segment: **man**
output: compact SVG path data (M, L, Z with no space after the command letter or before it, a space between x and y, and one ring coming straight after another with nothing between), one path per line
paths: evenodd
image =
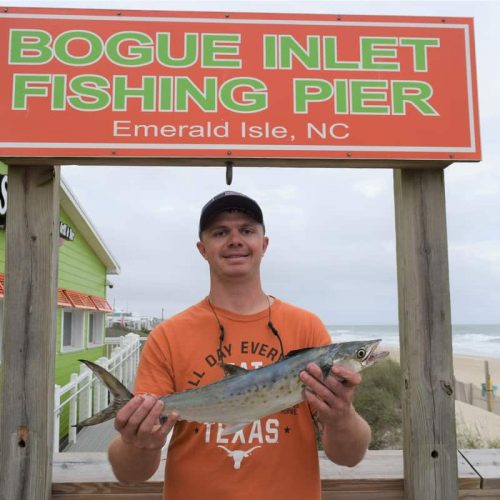
M270 499L283 498L301 500L320 499L319 469L313 418L319 422L322 443L327 456L337 464L352 466L358 463L365 454L371 435L369 426L355 411L352 404L354 390L361 380L359 374L337 367L325 379L318 366L311 364L300 376L306 387L306 402L258 421L231 435L224 436L220 424L177 421L174 414L161 424L159 418L163 404L155 396L192 389L217 381L223 376L220 360L252 369L275 362L292 349L330 344L330 336L321 321L314 315L266 294L261 286L260 265L269 243L261 209L255 201L242 194L229 191L216 196L203 207L200 217L198 251L208 263L210 274L210 292L204 300L159 325L150 335L141 357L135 388L136 396L116 415L115 426L120 434L110 445L109 460L118 479L127 482L146 480L158 469L162 447L170 430L174 428L168 451L163 498L173 500L215 499L220 500Z

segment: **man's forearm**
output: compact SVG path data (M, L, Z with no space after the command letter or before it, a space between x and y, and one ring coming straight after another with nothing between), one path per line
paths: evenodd
M151 450L139 448L125 443L119 434L111 443L108 452L108 458L117 479L121 482L140 482L145 481L151 477L157 470L161 459L161 448Z
M351 467L356 465L361 461L365 454L371 439L371 431L367 422L353 409L353 416L337 426L331 425L324 425L321 434L321 438L324 450L328 458L337 464Z

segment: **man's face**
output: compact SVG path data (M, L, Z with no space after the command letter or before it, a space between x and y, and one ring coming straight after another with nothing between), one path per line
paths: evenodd
M219 213L211 222L201 235L201 241L196 244L201 254L209 263L211 272L220 277L240 277L258 275L260 268L260 263L268 244L268 238L264 236L263 226L244 213L237 211Z

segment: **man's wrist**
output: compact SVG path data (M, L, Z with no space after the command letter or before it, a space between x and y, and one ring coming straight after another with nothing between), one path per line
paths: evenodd
M321 422L323 429L329 428L327 429L337 432L343 432L347 430L351 427L353 422L357 417L357 412L351 404L350 410L334 418L328 419L327 421Z
M126 448L131 451L137 451L142 453L143 452L160 453L163 447L164 447L164 443L162 444L163 445L150 447L151 446L139 446L133 442L131 441L126 441L121 435L121 441Z

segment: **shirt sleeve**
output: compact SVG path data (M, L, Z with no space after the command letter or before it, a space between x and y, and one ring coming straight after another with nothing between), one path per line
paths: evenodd
M322 346L327 345L332 343L332 338L326 327L320 319L319 317L313 314L312 317L312 324L313 346Z
M151 394L160 397L174 392L174 381L170 351L168 340L168 328L164 324L160 325L151 332L146 342L140 358L135 383L134 394Z

